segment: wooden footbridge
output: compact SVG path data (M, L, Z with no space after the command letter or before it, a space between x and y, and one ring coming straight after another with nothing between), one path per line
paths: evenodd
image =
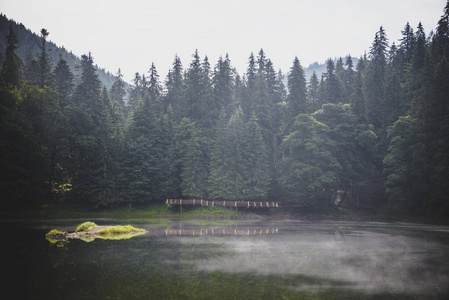
M166 229L164 233L168 236L203 236L210 235L214 236L237 235L244 235L248 236L255 235L275 235L279 232L278 228L263 228L251 229L215 228L210 229Z
M237 208L275 208L279 207L279 202L257 201L238 201L220 200L186 199L166 199L165 205L188 205L209 206Z

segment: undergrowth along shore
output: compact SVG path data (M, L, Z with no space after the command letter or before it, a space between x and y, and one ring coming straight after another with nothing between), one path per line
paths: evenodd
M168 206L164 204L138 205L128 205L117 208L101 209L97 209L90 207L84 207L80 205L62 203L57 205L47 205L38 209L20 213L19 215L37 216L47 218L59 217L66 218L76 217L86 218L90 217L95 218L112 217L163 218L186 219L214 219L237 220L259 220L268 218L281 219L287 219L307 221L367 221L390 222L405 222L435 224L449 225L449 220L436 219L431 216L421 215L397 215L387 214L382 211L365 208L341 207L333 206L304 208L292 210L284 207L265 209L239 209L238 211L224 207L203 207L183 206L183 211L181 214L179 206ZM12 216L15 214L9 214L4 216Z
M241 217L247 215L257 215L254 211L232 210L228 208L218 207L183 207L183 212L181 212L179 207L162 204L154 204L152 205L137 206L130 205L117 208L103 209L97 209L89 208L73 205L68 205L48 206L44 207L39 211L30 212L32 215L38 213L44 216L77 216L108 217L127 217L131 216L138 217L174 217L178 218L183 217L189 218L197 216L224 217Z

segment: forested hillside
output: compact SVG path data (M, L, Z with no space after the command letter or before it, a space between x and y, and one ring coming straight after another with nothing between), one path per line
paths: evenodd
M18 41L16 53L24 63L29 63L28 61L36 57L41 52L41 40L40 36L35 34L28 29L21 23L19 24L12 20L10 20L4 15L0 13L0 53L5 53L7 45L7 37L9 30L9 24L11 24L15 33L18 37ZM56 63L60 57L64 58L67 62L72 72L77 76L81 74L77 66L81 64L80 58L63 47L59 47L54 43L48 40L46 44L46 49L51 62ZM109 72L96 66L99 77L102 84L110 88L115 80L115 76Z
M249 55L247 68L242 76L235 70L227 54L214 63L195 51L190 62L183 62L176 56L168 75L161 77L153 63L146 74L136 73L126 106L124 83L120 76L109 89L100 82L91 53L82 56L80 77L77 83L64 56L50 66L45 30L41 31L40 50L31 60L23 62L17 53L20 42L14 26L10 24L1 64L0 144L1 188L3 206L12 208L54 201L74 201L90 206L115 206L132 203L161 203L165 198L182 197L239 200L264 200L289 201L320 207L333 203L338 190L344 192L343 203L347 205L386 209L392 212L415 213L449 216L449 1L434 31L428 35L420 23L415 27L407 23L397 44L389 41L382 26L375 34L367 55L358 58L356 66L352 57L328 60L325 73L307 80L299 59L294 56L286 81L263 50Z

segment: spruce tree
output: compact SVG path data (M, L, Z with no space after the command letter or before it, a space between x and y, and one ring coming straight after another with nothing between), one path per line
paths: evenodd
M162 170L164 166L164 145L161 126L151 98L147 95L141 99L132 114L126 129L126 135L127 146L125 150L124 161L124 181L122 184L129 187L123 193L127 202L146 202L159 201L164 198L161 187L163 185L164 177Z
M448 60L449 52L445 49L449 40L449 0L445 6L443 14L438 22L435 34L432 41L432 57L435 61L439 61L444 54Z
M167 90L165 100L166 107L171 106L173 110L175 119L179 122L185 114L186 109L184 101L184 84L183 69L182 64L180 58L176 55L172 65L172 69L170 70L165 83L166 89Z
M7 43L5 57L1 71L1 79L7 86L10 85L13 87L20 87L22 80L22 75L21 68L22 62L18 55L15 52L18 46L18 38L14 31L11 22L9 25L9 32L7 36Z
M245 76L246 82L243 94L242 101L242 108L245 114L245 115L249 115L254 109L254 105L256 90L257 75L257 71L256 62L252 51L248 60L248 65Z
M208 112L208 117L212 120L217 120L220 113L220 111L224 109L227 114L230 115L232 111L232 106L234 103L234 98L233 100L235 77L234 79L234 72L230 64L230 60L227 54L224 60L221 56L215 67L212 82L213 104L210 108Z
M95 205L103 201L101 194L103 192L99 187L100 182L103 178L104 173L104 161L107 155L104 148L105 127L104 120L104 104L101 99L101 84L95 68L91 54L82 56L81 68L82 72L79 84L76 86L70 107L67 110L68 121L71 129L71 139L70 143L72 147L71 151L72 163L71 167L74 175L73 184L73 197L80 201L92 201Z
M334 60L328 58L326 65L326 69L324 87L324 101L327 103L334 103L345 102L342 85L336 73ZM342 69L342 63L340 63Z
M243 138L243 151L242 155L244 168L244 184L242 194L245 199L250 200L257 200L264 199L268 194L270 182L270 168L267 150L262 136L260 127L255 113L253 113L245 125L245 130Z
M50 57L46 48L46 40L49 34L49 33L44 27L41 32L41 47L40 45L41 51L37 58L37 65L38 69L37 80L37 84L41 89L45 86L52 87L53 83L52 62Z
M365 86L366 108L367 114L368 122L374 125L376 129L381 129L382 127L384 111L386 81L387 63L387 55L386 53L388 44L386 35L382 26L376 34L370 52L370 61L366 71Z
M410 25L408 21L403 31L401 31L402 35L403 35L401 39L400 47L404 56L404 60L401 64L409 64L411 61L413 56L415 44L416 44L415 37L415 35L413 29Z
M359 71L358 70L355 82L354 91L352 95L351 96L351 100L350 104L351 110L352 113L357 116L359 122L365 124L367 121L366 108L365 104L364 87L363 72Z
M288 109L290 120L293 120L298 114L303 113L308 113L310 110L309 104L307 100L307 93L305 75L302 67L297 57L294 58L293 64L288 75L288 82L287 80L289 94L288 92L287 101Z
M344 102L346 102L347 103L350 99L354 91L354 85L356 76L356 72L353 70L354 64L353 66L353 61L351 55L347 55L345 63L346 68L342 77L342 80L344 92Z
M208 167L207 169L208 160L206 155L206 151L205 141L201 129L196 126L195 123L187 118L184 118L179 125L177 134L180 145L178 146L181 152L181 175L182 181L181 183L182 197L202 198L207 196L206 185L208 175Z
M185 98L186 101L185 106L186 109L184 117L189 117L192 121L201 123L203 116L204 109L203 102L203 74L204 74L201 61L197 49L193 55L193 59L186 73L185 86L186 95Z
M61 57L60 58L53 72L54 74L54 82L53 87L58 93L60 97L60 105L62 109L69 105L69 98L72 94L74 87L74 76L68 65L66 60Z
M337 189L339 180L337 175L340 169L340 165L332 153L334 147L334 143L329 137L329 128L312 117L305 114L299 114L295 119L293 130L283 141L281 146L283 150L284 158L281 165L282 170L280 180L281 185L286 200L301 203L309 206L316 205L320 203L329 203Z
M125 83L123 80L123 76L121 72L120 68L119 68L116 74L116 79L112 86L111 85L110 94L111 102L112 106L116 108L119 113L124 116L125 114L125 103L124 99L126 95L125 87Z
M308 102L310 106L310 111L315 111L320 108L322 103L321 102L319 90L320 83L319 82L318 77L315 71L313 71L313 73L310 79L308 86Z

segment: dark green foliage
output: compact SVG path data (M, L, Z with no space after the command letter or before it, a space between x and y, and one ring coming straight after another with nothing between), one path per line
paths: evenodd
M123 80L123 75L121 74L121 70L119 69L116 75L116 80L111 87L110 91L111 103L114 108L122 115L125 115L125 104L124 99L126 95L125 86L125 84Z
M243 149L243 158L245 171L243 195L244 199L253 200L263 199L268 195L270 181L269 162L267 152L257 117L253 112L244 127L243 140L244 140Z
M18 40L17 36L14 31L11 22L9 25L9 32L7 36L7 43L5 55L5 59L4 59L1 71L2 79L3 83L7 85L11 85L13 87L19 86L22 80L22 76L21 69L22 61L15 52L17 48Z
M187 118L184 118L179 125L177 135L179 153L181 168L181 187L183 196L196 198L202 198L206 196L206 191L207 187L206 183L208 175L208 170L207 165L208 161L206 153L207 148L205 139L202 134L202 130L196 126L196 124Z
M285 194L286 200L298 202L307 205L315 205L321 202L330 202L338 187L338 173L341 167L336 158L332 155L332 151L335 145L329 136L329 127L310 116L301 114L296 117L294 124L292 133L286 136L282 144L282 148L284 152L284 158L281 164L282 171L280 180Z
M292 67L288 76L288 88L289 94L287 100L288 109L292 119L294 119L298 114L303 113L308 113L310 110L309 104L306 97L307 93L305 75L302 66L300 65L299 58L295 57Z
M186 109L186 103L183 102L184 98L184 84L183 69L182 64L180 58L176 56L173 63L172 68L167 76L165 85L167 90L164 103L165 101L164 111L166 111L169 105L172 108L176 121L179 122L184 114Z
M376 34L370 52L370 61L366 70L365 87L365 103L368 121L370 123L374 125L376 129L381 128L383 119L385 96L387 57L386 53L388 45L386 34L382 26Z
M320 83L318 79L318 77L314 71L310 79L308 87L308 101L311 109L309 110L314 111L315 111L320 108L323 103L321 102L319 88L320 90Z
M374 195L367 195L367 186L372 186L375 180L375 167L372 160L375 150L374 146L377 137L370 127L363 123L359 123L358 117L351 113L350 105L345 105L341 104L327 104L323 105L322 109L312 114L316 119L329 127L329 134L328 138L333 141L334 147L332 151L332 155L338 162L341 167L338 172L339 184L339 188L346 191L350 189L355 193L355 197L360 196L358 193L364 193L363 198L366 202L374 198L375 199Z
M325 79L324 88L324 95L323 95L325 103L336 103L343 102L343 103L347 101L347 99L344 99L343 88L341 82L336 73L334 61L330 58L327 62L327 72L323 74ZM342 69L342 64L340 64L340 65Z
M215 134L215 142L212 148L210 167L209 185L211 197L220 199L241 200L256 200L263 199L267 196L269 184L269 168L267 152L262 136L256 115L252 114L249 121L245 122L245 117L242 109L238 107L227 123L223 112L221 115Z
M365 103L365 99L363 85L363 74L360 70L357 74L357 78L356 78L354 87L354 91L350 98L350 100L351 110L354 115L356 115L360 123L366 123L367 121L366 108Z
M22 24L8 19L5 15L0 13L0 52L5 56L7 45L7 36L9 32L9 25L11 25L18 39L16 54L18 58L25 62L25 67L33 60L35 64L33 70L34 74L38 74L37 59L40 55L42 51L42 39L40 35L34 33ZM53 62L57 62L61 57L66 60L72 72L77 76L81 75L81 70L76 69L81 63L81 59L74 54L63 47L59 47L51 41L46 41L45 45L48 58ZM97 69L101 83L110 88L115 81L115 77L110 73L102 69ZM24 70L25 79L30 79L27 75L27 67Z
M286 200L317 206L332 203L338 190L346 192L345 204L375 208L385 207L389 212L426 213L446 217L449 213L449 137L449 9L447 5L434 34L427 38L420 23L415 32L407 22L400 43L389 46L383 26L376 34L368 55L359 58L355 69L352 57L326 60L326 72L319 78L315 72L307 83L298 58L294 58L285 89L282 71L276 72L273 63L261 48L256 57L251 53L245 74L239 75L227 55L220 58L212 68L207 57L202 60L196 50L186 71L177 55L163 85L153 63L145 75L136 74L128 98L120 69L113 81L103 85L91 55L83 55L74 76L72 58L46 40L49 31L42 29L41 36L27 42L26 49L20 49L20 36L26 36L24 27L0 18L0 31L4 36L0 77L0 192L7 197L7 209L52 201L77 201L85 205L108 207L133 203L161 202L166 198L187 197L238 200ZM24 67L17 52L27 58Z
M53 85L53 79L54 81L52 70L52 62L50 57L46 48L46 40L49 34L47 30L43 28L41 31L41 38L42 42L41 47L41 51L37 58L37 79L36 83L40 88L44 88L45 86L49 86L49 87Z
M69 106L69 97L71 96L74 86L74 76L69 67L66 60L61 57L54 70L54 80L53 87L58 93L60 98L60 102L61 108Z
M126 138L127 146L125 151L123 165L124 165L123 194L127 202L143 202L154 201L161 198L161 193L160 186L162 183L163 151L162 134L160 122L155 113L153 100L148 96L139 102L137 107L133 112L126 130Z

